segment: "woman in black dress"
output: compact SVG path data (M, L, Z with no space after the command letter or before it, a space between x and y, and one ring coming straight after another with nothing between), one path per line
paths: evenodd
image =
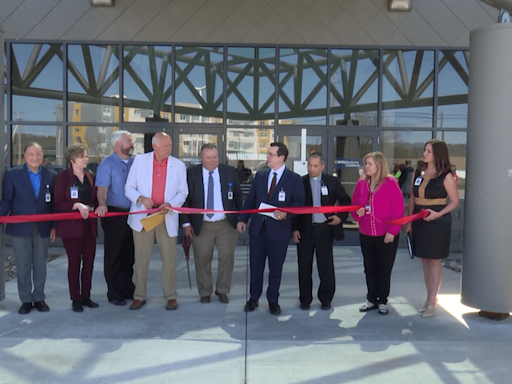
M419 311L424 318L435 316L437 296L442 280L442 272L441 259L448 257L449 253L451 226L452 219L450 212L460 205L456 183L452 173L447 147L444 141L436 139L432 139L425 144L423 156L424 168L420 175L414 179L411 185L411 191L408 211L409 215L417 213L422 209L429 211L429 216L406 225L405 231L413 234L413 247L416 255L422 259L425 280L427 291L427 299L424 306Z

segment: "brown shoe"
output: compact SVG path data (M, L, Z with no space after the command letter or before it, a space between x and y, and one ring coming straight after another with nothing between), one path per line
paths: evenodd
M219 297L219 301L221 301L223 303L229 303L229 300L226 294L222 293L220 293L216 291L215 294Z
M173 299L167 301L166 310L176 310L178 307L177 301Z
M200 302L203 303L210 303L210 296L203 296L200 298Z
M139 310L142 306L146 304L146 300L142 300L135 299L132 303L129 308L131 310Z

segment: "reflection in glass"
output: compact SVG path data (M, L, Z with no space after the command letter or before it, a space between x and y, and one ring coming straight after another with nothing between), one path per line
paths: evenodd
M356 185L363 167L363 160L364 156L372 151L372 136L338 136L334 138L334 176L338 177L348 194L352 197Z
M42 146L45 159L43 162L49 166L57 168L56 170L62 169L64 162L61 145L63 136L62 133L62 126L48 126L26 125L13 125L11 128L11 143L12 164L13 166L26 163L23 156L25 145L31 142L37 142Z
M175 108L175 123L223 123L223 117L223 47L192 47L178 46L176 49L176 66L175 93L176 97Z
M459 198L464 200L465 192L466 166L467 136L467 132L461 132L437 131L437 138L445 141L448 147L449 155L452 168L456 175L457 181L457 185L459 192Z
M254 174L258 171L266 167L266 154L270 145L274 140L274 129L265 129L247 128L227 128L226 141L227 164L231 165L240 170L248 169ZM245 182L252 183L252 178L246 177Z
M437 128L443 128L450 127L467 128L467 123L468 82L469 76L469 71L468 67L469 59L469 51L439 51L438 95Z
M286 166L290 169L296 171L294 168L294 161L298 161L301 160L301 135L283 135L283 142L287 147L289 151L288 157L286 161ZM322 153L322 136L309 136L309 134L306 138L306 161L310 154L315 152Z
M56 121L56 106L62 103L63 81L62 44L19 44L11 44L12 102L12 121L22 120L27 121Z
M172 46L124 46L124 97L123 101L124 105L123 117L124 121L135 122L170 121L171 114L172 76Z
M307 124L326 125L326 120L327 62L327 50L322 49L280 48L279 67L279 124Z
M394 175L393 168L395 164L398 168L402 165L405 166L405 161L410 160L413 168L416 169L418 160L422 160L423 156L424 146L426 142L432 138L432 132L428 131L383 131L382 133L381 150L386 157L390 173Z
M75 122L92 122L119 123L119 47L115 45L68 45L68 121Z
M89 164L88 168L94 172L101 161L112 153L112 148L110 140L112 133L118 129L118 127L112 126L68 126L68 145L75 144L82 144L87 148L89 160Z
M375 50L362 50L332 49L331 54L330 82L330 125L350 125L377 126L379 122L377 118L379 51Z
M274 125L275 85L275 48L260 48L228 47L228 76L227 99L227 109L228 125L234 125L253 124Z
M205 134L179 133L179 153L178 158L184 162L187 167L194 165L201 164L200 155L200 150L203 144L212 143L218 146L218 134ZM221 163L223 159L219 159Z
M383 98L382 126L411 127L433 127L433 100L434 60L434 51L424 50L384 50L384 75L382 85Z

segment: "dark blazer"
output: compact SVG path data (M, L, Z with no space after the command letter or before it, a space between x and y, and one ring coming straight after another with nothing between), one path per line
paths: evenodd
M278 207L304 206L305 196L303 183L301 176L286 168L283 173L272 194L269 199L267 190L268 184L268 179L271 169L265 169L258 172L255 177L252 185L243 206L243 210L258 208L261 202ZM276 220L260 214L254 214L250 215L241 213L238 221L246 223L251 218L251 222L248 233L252 236L259 236L264 223L266 222L266 229L268 238L272 240L281 240L289 242L292 234L292 219L293 215L288 215L286 220ZM281 190L285 191L285 201L278 201L278 197Z
M221 191L224 210L240 210L242 205L242 193L237 173L234 167L222 164L219 164L218 168L221 185ZM189 193L183 207L200 208L204 208L205 202L203 176L203 167L201 164L189 168L187 171L187 178ZM192 226L196 235L199 235L202 225L204 214L180 214L180 219L181 223L190 223ZM238 214L226 214L227 218L230 223L235 229L238 221ZM229 184L231 184L231 189L233 193L233 199L228 199Z
M321 195L321 206L334 206L338 200L339 205L348 206L351 204L351 199L341 184L338 178L325 174L321 174L322 182L328 189L328 195ZM299 215L293 218L293 230L299 230L301 237L301 243L304 243L308 242L311 234L312 220L312 215L309 214L305 215ZM302 177L304 186L306 199L305 206L313 206L313 200L309 174ZM334 239L338 240L342 240L345 238L342 223L335 226L329 226L332 230ZM336 214L342 219L342 222L346 220L348 216L348 211ZM326 215L327 218L335 214L331 213Z
M72 168L61 171L56 178L54 188L54 198L56 207L59 212L72 212L72 208L75 203L80 202L80 198L72 199L70 188L75 182L75 177ZM89 225L91 229L91 234L96 238L98 233L97 226L97 219L89 219L85 220L81 219L75 220L66 220L57 222L56 235L62 238L79 238L83 236L84 229L84 225ZM85 171L85 176L91 186L91 198L88 204L96 209L98 205L94 180L94 176L90 171Z
M37 214L43 214L55 212L55 207L53 202L46 202L46 192L52 193L56 176L55 172L45 167L41 167L41 184L38 196L35 195L28 171L27 164L6 171L3 183L3 195L0 204L0 216L4 216L10 213L12 215ZM25 238L31 236L35 223L19 223L17 224L7 224L5 233L11 235ZM49 237L51 228L55 226L55 222L51 221L37 223L39 231L41 237Z

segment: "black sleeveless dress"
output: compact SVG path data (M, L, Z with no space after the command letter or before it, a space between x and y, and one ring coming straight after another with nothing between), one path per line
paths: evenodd
M451 227L452 219L450 212L437 219L429 222L422 219L412 222L413 246L416 257L431 259L441 259L449 257ZM448 173L444 173L436 177L428 176L422 176L421 184L413 186L413 193L415 197L415 202L414 213L419 213L421 209L431 209L437 212L441 211L447 204L447 192L443 184L445 178ZM412 182L416 184L417 177Z

